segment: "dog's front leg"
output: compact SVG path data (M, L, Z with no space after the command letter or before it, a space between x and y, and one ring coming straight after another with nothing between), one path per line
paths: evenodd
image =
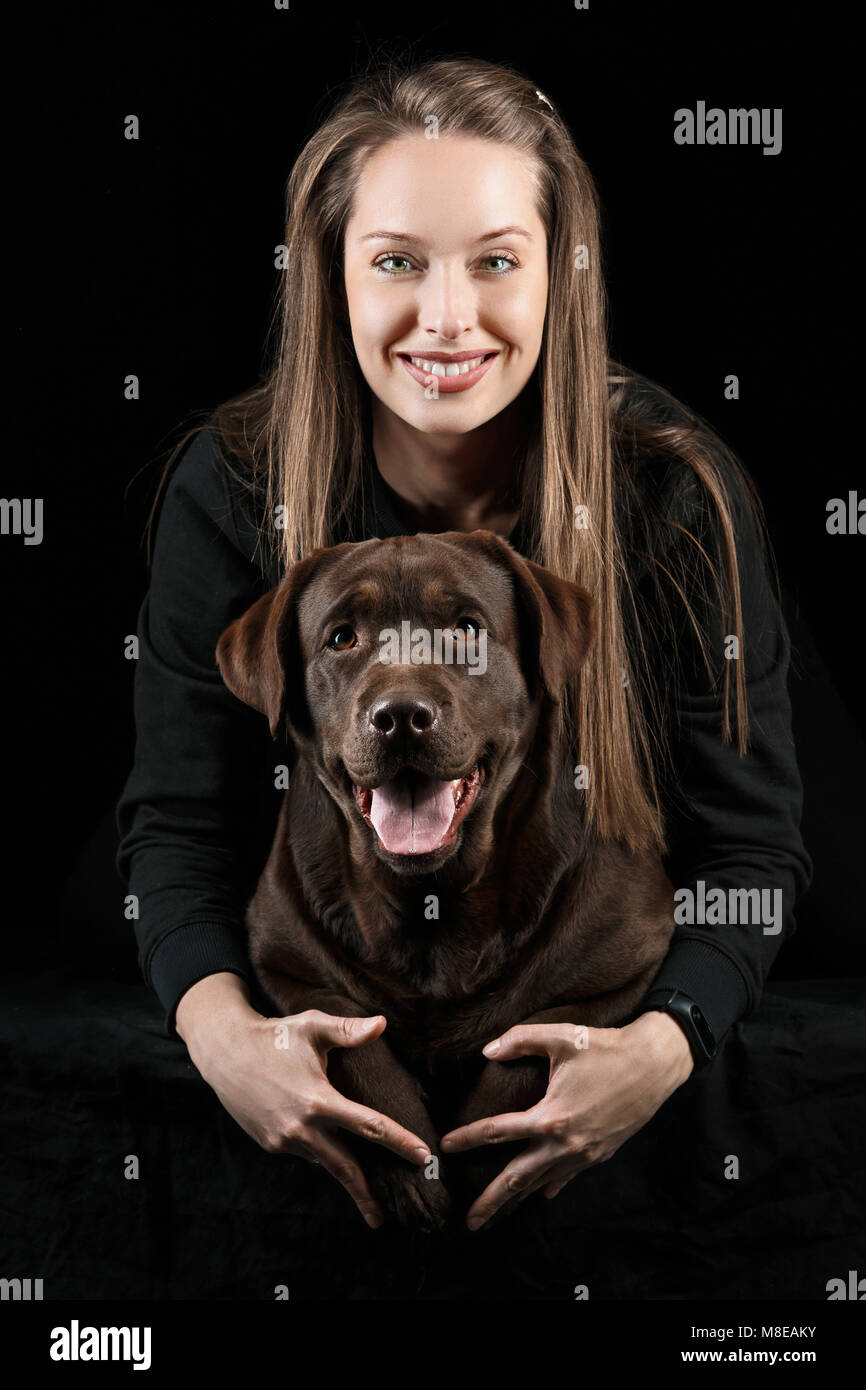
M327 1062L328 1080L343 1096L387 1116L421 1138L436 1157L440 1138L428 1113L423 1085L394 1055L386 1040L387 1032L368 1043L356 1047L331 1049ZM389 1149L346 1130L340 1134L357 1158L373 1192L386 1212L407 1227L432 1231L442 1226L450 1209L450 1198L438 1174L438 1160L419 1169ZM349 998L326 990L317 990L260 968L260 977L271 999L289 1015L313 1008L334 1016L367 1017L371 1012Z

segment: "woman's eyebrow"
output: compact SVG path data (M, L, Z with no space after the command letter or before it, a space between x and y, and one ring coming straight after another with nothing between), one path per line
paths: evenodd
M357 241L362 242L372 239L377 239L401 241L424 245L424 239L407 233L383 230L378 230L359 237ZM506 235L521 235L531 241L535 240L533 236L526 230L518 226L508 226L491 231L478 238L474 244L478 244L499 238Z

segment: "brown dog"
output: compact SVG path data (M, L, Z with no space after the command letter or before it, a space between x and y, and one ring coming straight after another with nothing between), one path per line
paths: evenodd
M273 736L287 734L296 755L270 856L247 912L252 962L268 996L285 1016L314 1008L340 1016L386 1015L386 1033L367 1046L330 1053L329 1077L345 1095L392 1117L436 1149L439 1134L488 1115L528 1108L545 1093L549 1062L538 1057L502 1064L482 1058L481 1048L514 1024L561 1022L603 1027L623 1022L657 974L673 930L673 889L658 858L592 839L585 834L570 752L554 736L556 703L585 658L592 636L592 601L585 590L524 559L492 531L378 538L314 551L225 631L216 649L219 668L232 693L267 716ZM429 1228L442 1224L450 1204L448 1189L474 1197L524 1145L516 1142L449 1159L437 1182L381 1146L367 1144L359 1157L375 1194L400 1221ZM422 646L384 660L383 632L451 633L451 660L426 660ZM485 670L480 659L481 632L486 637Z

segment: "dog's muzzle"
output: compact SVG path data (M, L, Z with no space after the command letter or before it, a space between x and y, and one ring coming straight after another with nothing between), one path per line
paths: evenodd
M438 779L412 767L401 767L393 777L373 788L365 789L353 784L355 800L363 817L375 831L384 850L397 855L418 855L434 852L454 842L460 824L472 808L484 779L484 769L477 763L465 776L449 781Z

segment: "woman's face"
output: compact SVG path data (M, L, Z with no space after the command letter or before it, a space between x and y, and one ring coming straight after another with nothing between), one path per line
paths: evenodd
M448 135L438 139L409 135L393 140L370 157L364 166L344 238L345 287L352 337L359 364L374 397L397 416L420 431L458 434L475 429L497 415L518 396L532 373L540 351L548 287L546 238L526 160L508 146L472 137Z

